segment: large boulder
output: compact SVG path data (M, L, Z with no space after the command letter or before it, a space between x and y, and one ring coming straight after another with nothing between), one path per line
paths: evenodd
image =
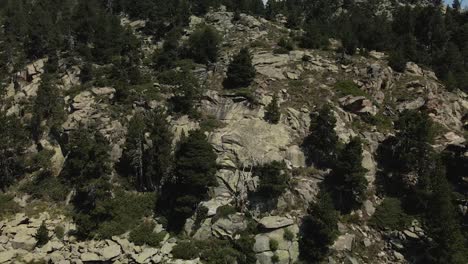
M216 222L212 224L212 231L214 236L222 238L227 238L231 237L235 234L247 228L247 223L244 216L241 214L233 214L223 218L219 218Z
M0 252L0 263L5 263L11 261L16 255L16 251L12 250L5 250L7 251Z
M121 248L118 244L114 243L102 249L101 254L103 258L103 260L108 261L109 261L117 257L121 254Z
M351 234L347 234L339 236L335 242L332 247L334 250L341 251L348 250L346 251L351 251L355 237L355 235Z
M33 250L37 242L37 241L32 235L25 233L17 233L11 241L10 240L11 246L15 249L21 249L29 251L29 250Z
M81 261L86 262L99 262L101 261L101 257L95 253L89 252L85 252L87 253L82 253L80 257Z
M363 96L355 96L349 95L339 99L339 102L342 107L346 110L353 113L361 115L369 115L374 116L376 115L378 111L376 106L374 106L370 100Z
M276 229L289 226L294 224L294 220L290 218L278 216L268 216L261 219L260 219L259 223L263 228L270 229Z

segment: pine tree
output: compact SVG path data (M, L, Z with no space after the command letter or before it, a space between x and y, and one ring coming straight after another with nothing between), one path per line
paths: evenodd
M194 212L199 202L206 198L209 187L216 186L217 183L215 175L216 171L216 155L211 145L207 142L207 138L201 130L191 131L187 138L179 144L175 154L175 163L174 178L166 182L163 187L160 199L158 201L158 209L168 220L170 230L180 231L185 222L186 218L190 217Z
M126 142L123 151L122 156L119 163L120 171L130 178L130 182L131 182L136 186L137 190L143 189L144 168L143 161L145 145L145 138L146 126L144 116L140 113L136 113L130 121L128 126L128 130Z
M259 187L258 185L257 193L262 196L268 198L278 198L286 189L289 178L286 171L286 167L284 162L273 161L273 162L259 166L254 169L254 174L260 178Z
M44 221L43 221L39 228L38 228L37 232L35 236L36 240L37 240L36 247L41 247L48 243L48 242L50 239L47 228Z
M302 230L299 240L299 258L307 263L320 263L329 251L329 247L334 241L338 235L338 213L335 211L330 195L322 191L319 194L318 201L310 206L308 215L303 219Z
M234 57L228 68L227 75L225 82L225 87L230 88L236 88L245 87L249 86L254 79L256 74L255 68L252 64L252 58L248 49L243 47L238 54Z
M20 120L12 116L6 116L6 113L0 110L0 183L0 190L4 191L22 175L25 169L23 155L28 141L26 135L25 130L20 121Z
M173 135L170 125L168 121L168 117L164 110L160 109L156 109L148 114L147 121L148 130L150 133L149 139L151 140L151 147L145 150L143 159L144 169L144 176L143 185L145 190L152 191L160 188L163 183L170 175L173 165L172 147Z
M329 43L327 36L325 35L323 31L322 24L321 24L315 20L312 20L307 22L304 26L304 32L302 36L301 41L300 43L303 48L312 49L319 49L327 46Z
M264 119L268 122L273 124L277 124L280 120L281 114L278 103L278 96L275 94L273 97L272 101L268 104L265 110L265 114Z
M196 63L206 64L216 62L218 54L220 38L218 32L213 27L209 26L203 26L196 30L190 37L188 41L188 48L190 55Z
M465 263L468 257L466 244L462 235L457 215L451 199L451 189L444 174L443 167L439 160L437 162L437 170L434 174L433 179L433 185L434 191L431 198L430 209L427 213L428 233L431 238L430 246L426 251L427 263L434 263L438 264L447 263L460 264Z
M344 213L348 213L352 210L360 207L365 198L365 193L367 189L367 182L365 175L366 170L362 166L362 143L359 137L355 137L348 143L340 153L334 169L329 176L325 180L327 188L332 196L335 206L339 210Z
M31 125L33 137L36 141L40 139L43 132L48 131L57 138L59 137L62 123L65 119L64 102L56 85L53 80L56 75L48 73L44 73L42 77L41 83L38 90L37 96L34 101L32 123ZM45 124L46 128L43 128Z
M339 143L338 137L334 129L336 123L336 119L329 105L325 105L320 110L318 115L314 118L315 120L311 123L309 136L304 141L304 146L310 163L313 163L320 167L332 167L336 160L338 151Z
M98 132L93 132L89 129L81 128L72 132L66 149L68 157L61 172L61 176L73 186L80 188L85 187L92 181L107 177L110 173L110 151L108 141Z
M163 83L173 85L175 86L174 95L170 100L171 110L177 113L184 114L192 116L196 116L197 114L195 106L199 99L202 93L201 87L197 79L193 74L190 69L185 67L178 71L174 70L169 72L168 76L163 81Z

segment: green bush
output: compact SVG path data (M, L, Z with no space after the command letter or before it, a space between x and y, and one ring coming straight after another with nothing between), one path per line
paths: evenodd
M406 67L407 60L401 51L394 51L390 53L388 60L389 60L388 63L390 67L394 70L398 72L402 72L405 71Z
M291 39L282 37L279 41L277 45L287 51L290 51L294 49L294 44Z
M276 254L272 256L271 259L272 263L278 263L279 261L279 259L278 254L277 256Z
M59 225L54 228L54 233L59 240L62 240L63 239L65 234L65 230L63 226Z
M134 244L139 246L146 245L153 247L159 247L160 244L163 240L167 233L165 232L156 233L154 232L155 224L152 222L143 222L143 223L133 230L130 233L129 241L133 242Z
M9 194L1 194L0 192L0 218L2 218L5 216L14 214L18 212L20 208L18 204L14 201L14 196Z
M335 89L339 97L350 95L355 96L363 96L367 97L367 94L359 88L357 84L350 80L346 80L342 81L338 81L335 85Z
M283 238L287 241L293 241L295 237L295 235L291 230L286 228L284 231Z
M269 242L269 246L271 251L277 251L278 249L279 244L277 240L273 239L270 239Z
M185 241L180 243L179 243L175 246L174 247L171 252L174 258L179 259L189 260L197 258L199 255L199 249L196 243L192 241Z
M101 238L109 238L115 235L119 235L125 233L125 232L134 228L140 223L143 218L152 215L155 204L155 198L153 193L145 193L141 194L137 193L129 193L119 190L115 192L115 197L101 202L97 204L97 207L107 215L106 220L100 223L96 232Z
M216 215L217 215L221 218L225 218L232 214L234 214L236 213L236 209L233 206L229 205L224 205L217 208Z
M200 123L200 129L203 131L212 132L217 129L223 127L224 123L216 118L215 116L209 115L204 117L203 118Z
M382 230L402 230L409 226L411 219L403 210L402 205L400 200L396 198L385 198L381 204L377 207L375 213L370 220L371 225Z
M31 195L33 198L38 199L51 200L57 202L62 202L66 200L67 195L70 189L57 177L52 176L47 170L39 175L33 180L26 183L21 187L21 190Z

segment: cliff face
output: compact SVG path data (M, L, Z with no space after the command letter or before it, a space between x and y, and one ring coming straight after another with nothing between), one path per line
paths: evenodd
M306 167L306 157L301 145L309 131L311 117L323 104L330 104L337 121L335 129L341 142L345 143L358 134L363 140L364 146L362 166L367 170L368 189L369 195L362 208L352 213L353 220L343 221L339 225L340 236L332 247L331 263L346 259L352 263L408 263L401 253L404 242L425 237L424 231L416 221L406 230L399 232L380 232L368 226L366 221L374 214L375 208L382 200L376 196L375 184L377 171L376 154L378 145L395 132L391 124L403 110L424 109L440 127L435 147L441 150L449 145L465 147L468 107L468 95L460 91L448 92L438 80L434 73L413 63L408 63L403 73L393 71L387 64L386 54L371 51L367 56L357 55L343 58L335 50L339 43L334 41L329 51L297 49L283 54L274 53L278 39L291 33L279 22L272 22L242 14L238 22L232 22L233 13L222 11L210 12L204 17L192 17L186 36L190 35L198 25L204 23L214 26L222 35L222 40L219 63L212 67L197 65L193 71L205 88L203 95L197 107L201 113L216 120L218 124L207 135L217 154L218 171L216 175L219 185L211 190L209 199L200 204L208 209L206 217L201 223L196 223L195 216L185 222L185 233L194 239L209 240L213 238L232 239L236 232L248 228L247 214L257 221L261 231L255 236L254 249L259 264L272 263L272 256L278 256L278 263L296 263L299 253L298 238L300 224L310 202L315 201L319 185L327 171ZM36 242L33 236L43 220L51 234L58 225L72 231L75 225L61 212L56 216L53 212L27 215L18 214L11 219L0 222L0 263L12 262L14 258L26 262L36 259L46 259L54 263L74 263L108 261L119 263L198 263L199 260L175 260L170 252L178 242L178 238L167 235L159 248L136 246L128 241L125 235L106 240L77 242L70 231L62 239L53 234L51 241L43 247L32 250ZM143 97L133 103L133 109L120 109L115 102L116 90L112 87L95 87L76 93L72 89L78 83L79 69L76 65L67 65L59 85L68 95L63 99L67 107L67 117L62 126L65 134L75 130L81 125L92 126L111 143L111 159L115 162L120 159L126 138L128 119L138 110L154 108L164 102ZM18 82L9 86L1 104L10 116L16 114L26 119L31 115L29 106L36 95L46 58L34 62L18 73ZM252 86L253 101L243 95L224 90L221 84L232 56L243 46L250 46L257 75ZM277 200L249 199L248 194L258 187L258 179L252 172L253 166L272 161L284 161L291 176L287 189ZM58 143L43 139L41 146L53 151L52 165L58 176L67 155ZM173 116L170 121L177 139L185 132L199 128L200 123L185 116L179 117ZM265 108L276 94L279 98L281 117L278 124L270 124L264 120ZM218 208L228 204L236 204L241 210L222 218L215 217ZM346 80L355 84L360 93L340 90L335 83ZM16 200L24 210L34 205L32 197L20 197L19 191ZM277 249L271 248L271 239L278 242ZM140 22L122 21L136 27ZM155 48L151 43L144 48L150 51ZM285 232L294 234L293 238L286 238ZM372 125L368 119L380 120ZM155 227L160 231L164 228L159 224ZM38 151L31 147L30 152Z

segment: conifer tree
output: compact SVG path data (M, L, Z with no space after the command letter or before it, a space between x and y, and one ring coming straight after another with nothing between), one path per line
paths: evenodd
M22 174L25 168L24 166L23 153L26 149L27 139L24 128L19 120L13 116L7 116L6 113L0 110L0 183L0 190L5 191L8 186L15 182Z
M252 64L252 58L248 49L243 47L238 54L234 57L228 68L227 75L225 82L225 87L230 88L236 88L245 87L249 86L254 79L256 74L256 70Z
M344 213L348 213L352 210L360 207L365 198L365 194L367 187L367 182L365 175L366 170L362 166L362 144L360 138L355 137L348 143L340 153L335 166L332 172L325 180L327 188L333 199L336 208Z
M44 220L38 229L37 232L35 236L36 240L37 240L36 247L41 247L48 243L48 242L50 239L47 228L46 227Z
M308 215L303 219L302 230L299 240L299 258L307 263L320 263L329 251L329 247L334 241L338 235L338 214L335 210L330 196L325 192L321 191L317 199L318 201L310 206Z
M426 249L426 255L428 263L434 263L438 264L447 263L460 264L465 263L468 257L465 238L462 235L458 218L454 207L452 203L451 194L451 189L447 180L444 174L443 165L436 159L437 166L433 176L433 187L434 191L431 198L430 209L427 213L427 224L429 236L432 238L429 248Z
M286 171L286 167L284 162L273 161L273 162L259 166L254 169L254 174L260 178L260 182L257 191L257 193L264 197L269 198L278 198L286 189L289 178Z
M170 230L180 231L185 222L186 218L190 217L194 212L199 202L206 198L209 187L216 186L217 183L215 175L216 171L216 155L211 145L207 142L207 138L201 130L191 131L187 138L179 144L175 154L175 163L174 178L166 182L163 187L160 199L158 201L158 209L168 220Z
M56 75L48 73L44 73L42 77L41 83L38 90L37 96L34 101L32 123L31 125L33 138L36 140L40 139L41 135L44 131L48 131L58 139L62 123L65 119L64 102L56 85L54 79ZM45 123L46 128L43 127Z
M264 119L268 122L273 124L277 124L280 120L281 114L278 103L278 96L275 94L273 97L272 101L268 104L265 110L265 114Z
M336 119L329 105L325 105L320 110L317 116L312 119L316 119L311 123L309 136L304 140L304 147L310 163L313 163L320 167L332 167L336 160L338 151L339 143L338 137L334 129L336 123Z
M144 185L146 190L156 190L160 188L164 181L168 179L172 170L173 164L172 144L173 140L173 134L168 119L168 117L164 110L157 108L148 114L146 123L150 134L149 138L152 144L151 147L145 150L143 159L144 165Z
M216 62L218 54L220 38L218 32L213 27L209 26L202 26L193 33L190 37L188 41L188 47L190 55L193 58L195 62L204 64Z

